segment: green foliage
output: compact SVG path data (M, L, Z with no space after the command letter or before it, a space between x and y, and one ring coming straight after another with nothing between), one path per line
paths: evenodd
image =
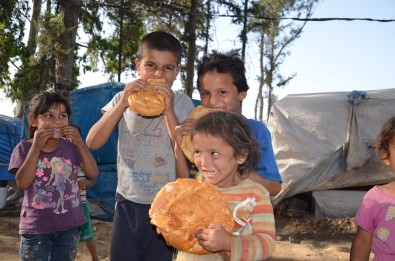
M25 21L24 17L26 16L29 11L28 1L2 0L0 7L0 88L6 91L9 90L9 84L12 79L11 71L17 69L21 59L21 56L25 55L26 51L24 47L23 41Z
M154 30L162 30L174 34L181 42L185 56L182 59L181 79L187 87L186 93L191 93L194 65L203 52L207 52L212 33L211 27L217 14L224 12L231 17L232 22L241 27L238 37L241 41L243 54L249 37L262 43L262 71L258 78L267 90L267 96L274 100L273 88L284 86L295 76L282 76L279 71L280 66L289 53L288 47L299 37L304 25L283 22L281 16L308 17L312 12L314 5L318 0L209 0L81 0L81 10L79 10L79 36L74 50L63 50L62 45L62 34L69 32L58 12L57 1L47 2L47 8L37 23L38 28L37 35L33 36L37 43L36 51L29 56L23 38L26 17L28 17L30 0L3 0L0 9L0 86L14 101L18 99L27 100L38 91L55 87L56 66L74 51L74 60L72 76L72 88L78 87L77 79L80 69L84 73L88 71L103 71L111 81L124 72L135 74L134 59L137 54L138 44L143 35ZM261 89L260 94L266 93ZM234 49L241 48L236 45Z

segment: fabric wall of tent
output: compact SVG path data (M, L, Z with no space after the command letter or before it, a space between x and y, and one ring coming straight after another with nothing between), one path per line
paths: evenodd
M91 151L97 163L99 171L95 186L87 189L88 198L98 203L99 208L95 208L97 204L91 204L91 215L102 218L109 218L112 216L115 203L115 193L117 182L116 160L117 154L117 132L114 131L105 145L98 150ZM77 125L81 130L81 137L85 140L90 128L102 117L101 108L111 100L115 94L124 89L124 84L117 82L110 82L78 89L70 92L70 95L72 111L71 122Z
M274 205L287 198L307 192L314 193L333 190L338 191L351 188L387 183L394 180L394 175L389 168L384 166L381 160L375 154L373 150L373 144L384 122L395 115L395 89L387 89L362 92L342 92L289 95L275 103L272 108L268 124L271 133L276 160L283 180L282 190L273 200ZM346 203L354 198L340 193L335 193L338 197L334 201L338 200Z
M21 131L22 121L19 119L11 117L4 115L0 115L0 180L14 180L15 176L8 173L8 167L11 154L15 146L20 142L21 138Z

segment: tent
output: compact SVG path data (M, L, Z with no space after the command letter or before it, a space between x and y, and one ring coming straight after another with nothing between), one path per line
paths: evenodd
M372 146L384 122L395 114L395 88L362 92L354 91L350 93L346 92L318 93L289 95L274 104L269 117L268 126L271 132L274 151L277 162L283 180L281 192L273 199L273 204L277 205L283 199L307 192L315 193L325 191L340 189L346 189L385 183L394 180L394 175L389 168L383 166L382 162L375 154ZM337 198L341 201L347 202L348 197L343 194L342 198Z
M11 117L4 115L0 115L0 180L6 181L7 180L14 180L15 176L8 173L8 167L11 154L15 146L20 142L21 138L21 131L22 121L19 119Z

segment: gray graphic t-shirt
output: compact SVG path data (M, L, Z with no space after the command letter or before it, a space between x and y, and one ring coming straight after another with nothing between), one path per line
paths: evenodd
M124 113L118 125L118 144L117 167L118 179L117 192L128 200L143 204L151 204L158 191L167 183L175 180L176 176L175 171L175 161L173 149L170 140L164 116L162 115L155 117L143 117L129 108ZM187 95L180 93L174 93L174 109L178 118L179 122L181 122L188 118L190 113L194 107L192 101ZM101 110L106 111L111 110L120 99L122 92L120 92Z

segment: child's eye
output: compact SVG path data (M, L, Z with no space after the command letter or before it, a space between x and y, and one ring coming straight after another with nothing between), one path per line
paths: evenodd
M154 64L148 63L144 65L146 67L150 69L154 68Z
M66 113L64 113L60 115L60 118L68 118L68 114Z
M213 157L218 157L219 155L219 153L214 151L212 153Z
M227 91L222 90L218 92L220 93L219 94L223 95L227 93Z
M175 67L173 66L166 66L165 69L167 71L173 72L175 69Z
M209 96L209 93L207 92L201 92L200 95L203 96Z
M194 156L198 156L202 153L198 150L194 150L194 153L193 151Z

